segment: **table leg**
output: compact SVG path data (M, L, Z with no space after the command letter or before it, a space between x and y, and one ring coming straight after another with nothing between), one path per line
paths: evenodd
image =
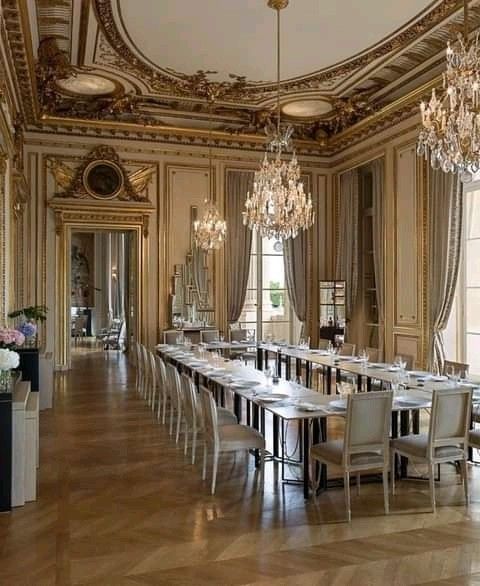
M308 388L312 388L312 364L308 360L305 362L306 376L306 387Z
M303 422L303 482L304 498L307 499L309 498L309 485L310 481L309 476L309 455L310 433L310 423L308 419L304 419Z
M242 407L241 396L235 393L234 396L234 413L236 416L239 423L241 423L242 419Z
M259 347L257 349L257 369L261 371L263 371L263 349Z
M372 388L372 378L369 376L367 376L367 392L371 392Z
M296 358L295 361L295 374L296 378L301 378L302 372L302 363L300 358Z
M291 380L291 361L289 357L287 357L286 366L286 372L285 377L287 380Z
M273 417L273 454L275 458L277 458L279 454L278 446L279 444L279 418L278 416L274 414Z
M404 436L409 434L410 413L407 409L406 411L401 411L400 416L400 435ZM400 459L400 476L404 478L407 476L408 466L408 458L402 456Z
M276 355L275 361L275 365L276 375L279 377L281 377L281 365L282 355L280 351L278 351Z
M327 394L330 395L331 394L332 378L332 370L331 366L326 366L327 370L325 379L326 379L327 390Z

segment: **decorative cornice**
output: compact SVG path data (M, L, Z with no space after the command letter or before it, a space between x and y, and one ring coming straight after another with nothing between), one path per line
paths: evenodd
M337 79L367 66L378 59L406 47L410 43L414 42L460 8L462 4L460 0L443 0L438 5L424 12L423 16L412 22L405 28L384 42L350 59L311 74L282 82L282 91L286 93L317 89L326 82L333 82ZM154 68L134 54L126 44L116 25L112 8L112 0L95 0L95 6L98 19L104 33L110 45L127 66L132 67L154 90L164 94L205 98L204 88L209 75L217 72L209 71L199 71L192 75L159 68ZM231 74L232 81L212 82L218 86L217 100L230 101L248 100L256 102L270 98L275 91L275 84L250 82L244 76Z

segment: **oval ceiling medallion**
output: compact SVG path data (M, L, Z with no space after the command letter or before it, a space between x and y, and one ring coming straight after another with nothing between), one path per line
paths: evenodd
M115 83L109 79L95 74L90 74L80 73L74 76L64 79L57 80L57 84L60 89L71 94L91 96L102 96L111 94L116 91L117 87Z
M285 115L296 118L313 118L325 116L333 110L332 104L327 100L321 99L306 99L302 100L296 100L283 105L282 111Z

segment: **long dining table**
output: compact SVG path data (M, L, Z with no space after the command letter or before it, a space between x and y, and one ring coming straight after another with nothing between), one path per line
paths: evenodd
M232 393L234 411L240 423L244 414L247 413L247 424L259 429L264 412L270 412L273 418L273 456L278 457L279 422L298 422L302 431L303 490L305 499L309 497L310 486L309 449L311 443L327 440L327 419L331 417L345 417L345 404L338 403L339 397L320 393L294 382L279 377L277 384L268 384L265 374L259 369L206 352L194 352L181 347L159 345L156 350L164 359L190 374L199 383L208 383ZM393 406L394 421L399 414L401 421L400 430L396 425L392 425L392 436L409 432L410 414L431 406L432 390L449 387L450 382L443 379L420 382L420 377L414 377L408 389L395 390ZM389 371L389 367L385 364L385 371L378 368L369 369L367 365L346 361L337 362L335 357L299 350L294 355L297 359L306 360L332 368L339 368L360 377L369 377L386 382L394 381L398 371ZM321 479L321 486L326 487L326 470L322 468ZM242 409L245 402L247 409ZM248 417L252 410L252 418Z

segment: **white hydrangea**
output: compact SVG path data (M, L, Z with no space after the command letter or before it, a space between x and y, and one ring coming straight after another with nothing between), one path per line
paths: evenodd
M17 352L7 349L0 349L0 370L4 371L13 369L18 367L20 359L19 355Z

